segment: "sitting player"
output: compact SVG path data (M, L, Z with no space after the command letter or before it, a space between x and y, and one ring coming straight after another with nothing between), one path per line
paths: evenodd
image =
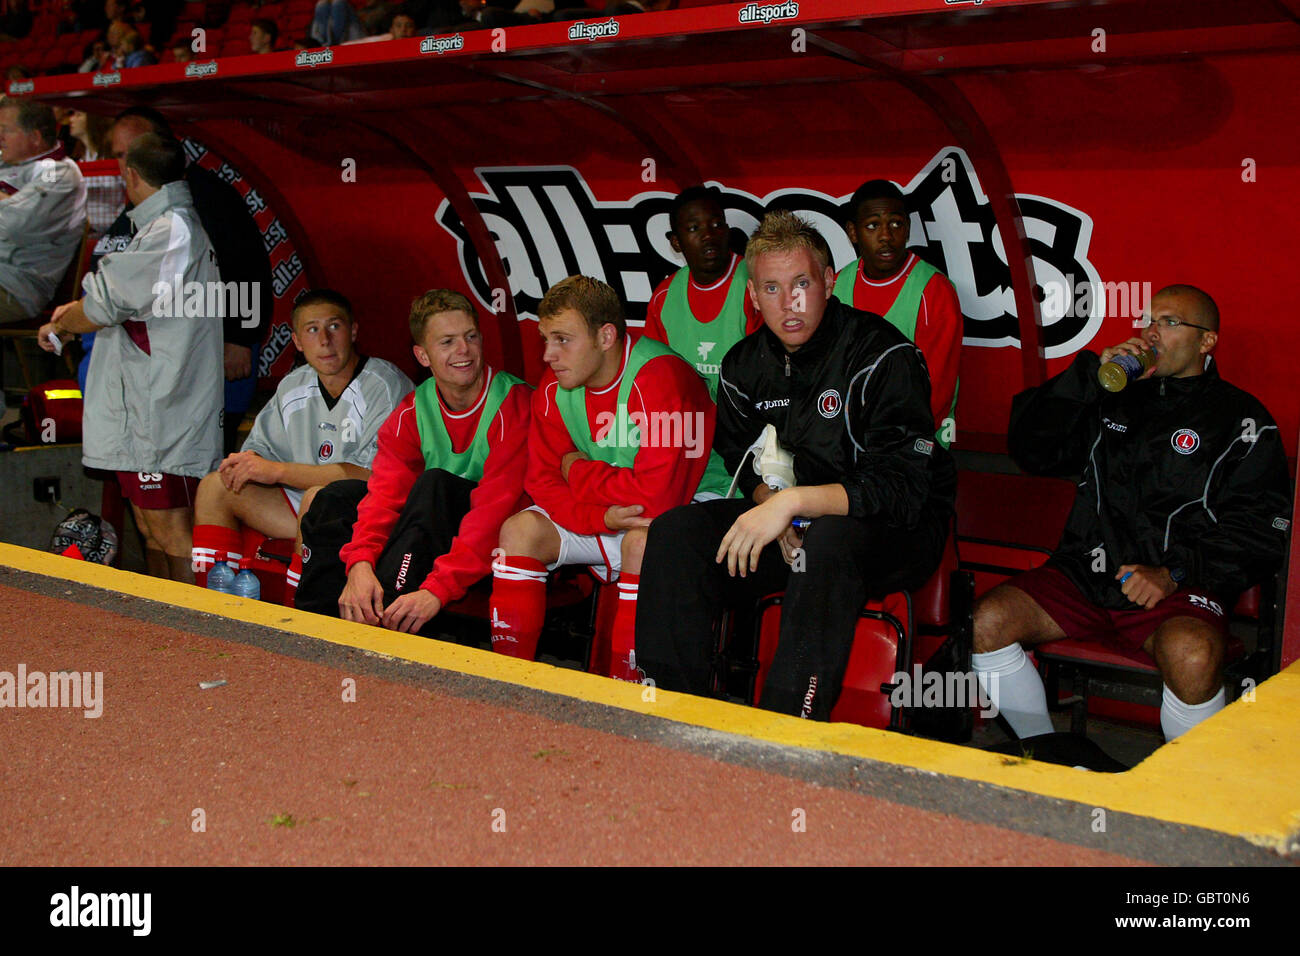
M349 300L333 290L319 289L306 292L296 301L291 318L295 346L307 362L284 377L271 401L261 410L241 450L228 456L200 483L196 497L192 560L198 585L205 586L207 573L217 561L246 558L240 524L266 537L298 539L298 518L305 491L345 477L366 478L376 450L376 434L386 417L413 386L408 377L388 361L363 356L353 348L358 329ZM287 579L290 605L301 567L298 542Z
M304 570L297 607L409 633L419 633L446 605L463 597L469 587L487 575L502 522L529 502L523 492L532 389L516 377L485 365L477 311L467 296L448 290L431 290L413 302L409 318L415 358L433 374L399 405L380 429L370 482L340 481L321 489L302 520Z
M533 397L533 423L529 441L526 489L535 504L507 520L500 533L502 556L493 564L492 629L494 651L533 660L543 625L547 571L566 564L588 564L606 583L618 578L619 597L612 658L613 675L635 680L635 665L628 660L635 626L637 585L646 526L662 512L691 500L697 492L717 497L727 492L727 477L711 450L716 411L703 381L687 363L660 342L644 337L632 344L617 294L607 284L585 276L571 276L549 289L538 308L548 370Z
M949 453L935 444L927 373L917 348L881 318L853 310L831 297L832 272L824 243L814 229L789 211L768 213L748 243L749 290L766 326L737 345L723 358L715 446L729 469L737 470L746 500L709 501L675 509L653 522L645 547L641 590L645 605L636 626L636 661L660 687L700 694L710 692L714 623L724 608L752 608L764 595L784 590L779 641L764 689L761 706L784 713L826 720L838 697L860 610L868 597L920 586L939 563L952 518L956 471ZM794 486L774 491L744 465L749 450L769 425L793 460Z
M743 259L729 250L729 232L720 191L715 187L693 186L680 193L670 205L668 238L672 248L686 260L686 266L664 280L655 291L648 306L644 335L666 344L695 367L708 384L710 397L716 399L720 361L733 344L762 325L762 319L745 293L748 273Z
M958 370L964 319L955 289L945 275L907 249L911 226L902 192L887 180L872 180L859 187L849 201L845 229L860 257L840 271L832 292L843 304L884 317L918 346L924 356L931 379L931 403L940 443L948 448L955 434L955 411L958 386Z
M1225 706L1223 672L1228 612L1241 591L1274 573L1284 558L1291 505L1286 455L1274 421L1255 397L1223 381L1209 355L1219 340L1220 313L1211 297L1196 287L1176 284L1155 294L1150 305L1151 324L1137 337L1097 353L1081 350L1068 368L1044 384L1015 396L1007 444L1016 464L1033 473L1082 479L1059 546L1043 567L1020 574L982 596L975 606L973 669L1019 738L1053 733L1044 688L1024 649L1063 638L1104 638L1132 650L1140 648L1154 660L1164 681L1160 720L1166 739L1172 740ZM1117 356L1152 352L1158 357L1144 375L1117 394L1104 393L1098 381L1099 366Z

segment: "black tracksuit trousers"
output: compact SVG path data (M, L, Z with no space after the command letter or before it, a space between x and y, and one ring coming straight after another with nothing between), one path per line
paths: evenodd
M704 695L709 693L714 624L725 607L752 607L765 595L785 590L779 641L765 684L761 705L767 710L827 720L840 691L859 612L868 599L921 586L939 565L948 530L944 518L928 513L914 529L899 529L877 519L830 516L815 519L803 537L804 570L792 571L775 541L762 551L758 572L732 578L714 558L727 529L753 502L727 499L690 504L665 513L650 526L640 579L636 627L636 663L660 688Z
M384 589L384 606L390 605L398 596L418 589L432 569L436 559L449 551L463 519L470 509L470 495L477 484L441 469L427 469L417 480L375 566L375 574ZM342 479L319 490L302 522L304 553L310 551L311 558L304 561L295 607L316 613L338 616L338 599L348 579L338 552L350 541L358 507L367 490L365 481Z

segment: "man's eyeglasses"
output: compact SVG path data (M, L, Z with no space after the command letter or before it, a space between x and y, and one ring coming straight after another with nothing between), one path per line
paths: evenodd
M1205 331L1214 331L1207 327L1188 322L1174 317L1161 316L1154 319L1148 318L1146 324L1141 327L1146 328L1154 324L1166 330L1174 330L1182 326L1186 326Z

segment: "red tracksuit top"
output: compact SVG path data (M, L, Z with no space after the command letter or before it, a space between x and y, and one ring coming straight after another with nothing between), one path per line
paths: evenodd
M915 344L924 356L931 378L931 402L936 428L941 428L945 419L951 414L952 402L956 388L963 331L963 316L955 288L942 272L931 276L924 289L916 321ZM854 287L852 307L883 316L894 303L918 259L913 252L898 273L885 281L867 278L860 264Z
M511 390L488 428L489 451L482 479L470 494L471 509L462 521L450 551L436 559L432 570L420 587L436 595L444 605L461 598L469 587L490 571L491 552L497 545L503 521L530 504L523 492L530 424L530 389L519 384ZM418 477L426 470L412 391L391 414L378 431L378 447L365 497L359 506L351 541L339 552L348 572L358 561L376 563ZM487 389L487 377L476 405L462 414L452 413L439 398L440 409L455 453L463 452L474 438Z
M703 380L687 362L672 354L648 360L634 382L628 400L628 413L675 412L692 415L693 426L703 423L702 435L698 430L691 435L698 457L688 457L689 448L643 446L637 452L635 468L621 468L596 460L578 460L571 466L567 483L561 475L562 457L576 449L553 397L559 384L548 368L533 396L533 424L529 435L528 464L525 490L555 523L576 534L613 534L604 521L609 506L643 505L642 517L652 519L672 508L690 502L704 474L712 445L717 413ZM587 423L596 439L602 437L604 428L597 430L598 415L614 413L622 377L632 339L625 339L623 357L617 378L602 390L586 392Z
M729 291L730 283L741 258L733 253L731 264L726 274L713 285L706 287L698 286L692 277L687 283L687 300L694 315L716 317L721 311ZM662 312L671 285L676 273L668 275L655 290L648 306L643 334L660 342L668 343L667 332L662 319ZM746 290L743 301L746 320L746 334L750 334L763 325L763 319L753 306L752 300Z

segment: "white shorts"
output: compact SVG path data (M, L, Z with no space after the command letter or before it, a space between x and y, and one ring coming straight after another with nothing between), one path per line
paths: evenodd
M583 535L570 531L552 520L561 542L558 560L547 566L547 571L554 571L557 567L578 564L587 565L593 574L604 583L608 584L616 580L621 570L621 544L626 531L601 535ZM698 502L721 498L716 493L700 492L692 500ZM549 515L541 506L533 505L525 510L537 512L550 519Z
M302 498L305 492L304 490L281 485L280 487L285 497L295 516L299 516L300 512Z
M595 576L604 583L613 583L621 569L621 544L625 531L603 535L583 535L572 532L552 520L561 542L558 559L547 567L547 571L554 571L557 567L578 564L587 565ZM538 512L550 520L549 514L541 506L534 505L525 510Z

